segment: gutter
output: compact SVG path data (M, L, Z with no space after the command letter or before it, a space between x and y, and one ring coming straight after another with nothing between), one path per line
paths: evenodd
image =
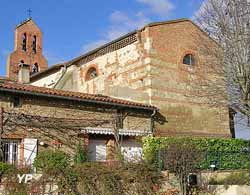
M10 89L0 88L0 92L3 91L1 92L17 93L25 95L31 95L43 97L55 98L64 100L75 101L98 104L102 104L105 105L121 107L126 108L130 108L144 110L151 110L155 111L156 109L157 108L145 107L133 105L125 105L120 103L104 102L106 101L91 100L74 97L70 97L57 95L47 94L37 92L21 91L23 90Z
M157 111L158 110L154 109L152 114L150 115L151 119L150 117L151 121L150 126L150 133L151 131L153 135L154 133L154 116L156 115Z

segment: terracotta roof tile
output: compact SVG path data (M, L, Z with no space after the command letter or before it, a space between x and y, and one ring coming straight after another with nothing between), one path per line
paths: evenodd
M98 95L85 93L67 91L48 88L35 86L26 84L21 84L16 82L5 80L0 80L0 92L3 91L7 91L20 93L24 93L32 95L40 95L59 97L72 100L77 100L75 99L82 101L98 103L103 104L111 104L121 106L125 106L142 109L157 110L158 110L156 107L146 104L139 103L111 97L109 96Z

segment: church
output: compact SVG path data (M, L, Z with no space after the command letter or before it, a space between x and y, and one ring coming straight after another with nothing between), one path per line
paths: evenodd
M208 71L206 65L210 59L201 52L202 43L207 42L213 47L219 47L198 26L188 19L182 19L151 23L138 30L129 33L82 55L63 63L49 66L47 61L43 54L42 33L31 17L15 27L14 51L8 56L7 67L7 79L20 84L20 79L23 86L35 89L43 89L55 94L59 91L63 94L89 94L95 98L99 97L104 100L108 98L117 98L121 102L125 101L128 109L135 103L143 107L137 108L142 111L147 106L146 115L149 120L157 115L158 122L154 123L150 122L148 127L151 133L144 133L158 136L179 136L218 137L227 138L231 137L228 108L223 106L210 106L206 97L200 98L193 96L194 92L193 80L206 75ZM92 137L104 136L103 142L95 141L91 147L97 148L101 143L100 151L109 143L111 131L105 127L85 128L85 134ZM139 135L135 128L131 133L125 135L135 137ZM134 113L134 117L144 118ZM132 143L133 147L137 148L136 144Z

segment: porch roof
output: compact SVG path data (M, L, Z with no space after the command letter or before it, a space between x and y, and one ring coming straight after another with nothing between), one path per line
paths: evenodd
M114 130L110 128L88 127L86 127L81 129L81 133L88 134L93 134L108 135L112 135L114 134ZM153 133L149 131L137 130L121 129L118 130L119 134L119 135L132 136L145 136L150 135Z

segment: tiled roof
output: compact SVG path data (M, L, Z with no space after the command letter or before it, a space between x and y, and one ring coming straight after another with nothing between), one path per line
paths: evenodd
M12 92L22 94L32 95L43 96L54 98L58 98L68 100L75 100L85 102L102 104L118 106L124 107L128 107L140 109L153 110L159 110L155 107L150 105L119 99L107 96L90 94L77 92L73 92L61 90L53 89L42 87L32 86L34 85L21 84L16 82L5 80L0 80L0 93L1 91Z

